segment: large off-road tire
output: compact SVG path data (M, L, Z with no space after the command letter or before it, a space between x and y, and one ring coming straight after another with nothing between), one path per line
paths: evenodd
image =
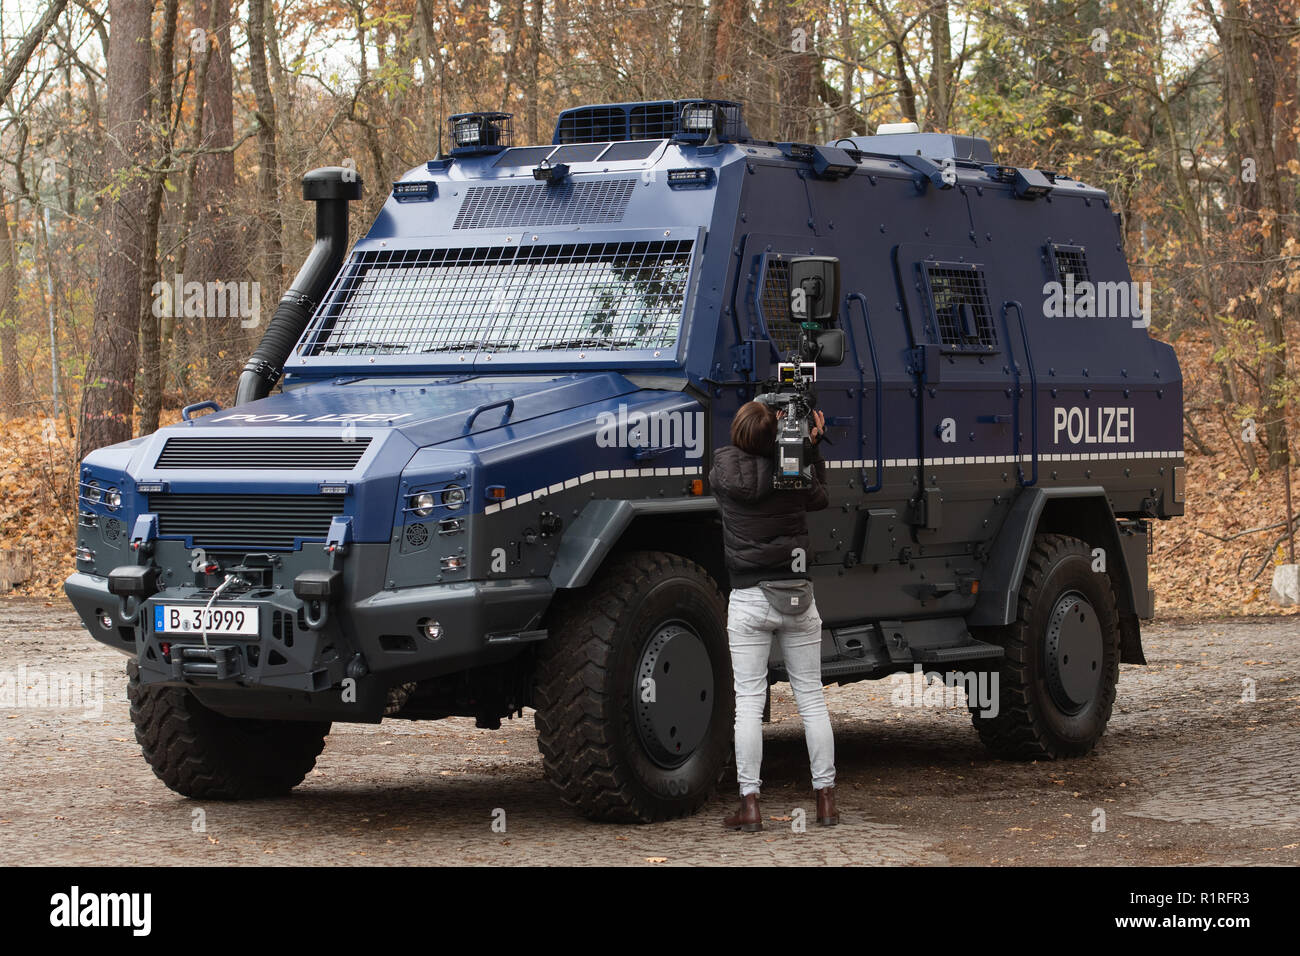
M550 636L539 648L536 719L545 774L566 802L596 821L651 822L693 813L707 800L720 780L731 751L734 705L725 602L715 582L700 566L684 558L662 552L636 552L614 559L590 586L563 598L549 627Z
M1118 676L1120 632L1116 600L1108 573L1093 570L1092 547L1080 539L1056 534L1036 535L1019 592L1017 619L1008 626L982 631L981 638L1001 645L1006 651L1000 667L996 715L981 716L978 707L971 706L973 723L988 750L998 758L1022 760L1077 757L1090 753L1103 735L1112 712Z
M137 741L154 772L170 789L187 797L218 800L238 800L284 795L301 782L314 766L330 728L330 722L281 721L226 717L204 706L187 689L174 687L146 687L140 683L137 667L133 661L128 666L128 698Z

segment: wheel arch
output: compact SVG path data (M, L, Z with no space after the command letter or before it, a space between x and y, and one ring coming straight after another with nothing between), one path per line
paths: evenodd
M724 592L728 589L717 500L708 496L669 500L592 500L564 534L548 578L557 591L579 589L589 584L602 566L614 555L633 550L651 550L668 552L693 560L710 574Z
M981 582L980 596L967 621L972 626L999 626L1009 624L1015 617L1017 596L1035 534L1056 533L1077 538L1102 549L1120 613L1121 663L1146 664L1142 648L1133 571L1120 538L1117 522L1104 489L1099 486L1076 487L1024 489L1016 500L991 550Z

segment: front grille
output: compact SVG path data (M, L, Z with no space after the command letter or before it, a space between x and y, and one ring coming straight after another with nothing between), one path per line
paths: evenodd
M468 189L453 226L455 230L609 223L621 221L634 190L636 180L631 178L556 185L538 183L495 186L476 186Z
M326 539L332 518L343 513L344 496L331 495L183 494L157 494L148 496L150 511L158 516L160 538L190 537L194 546L248 550L292 550L297 539L322 541Z
M328 435L317 437L173 437L168 439L156 463L157 468L184 469L245 469L268 470L352 470L365 452L372 438L340 435Z

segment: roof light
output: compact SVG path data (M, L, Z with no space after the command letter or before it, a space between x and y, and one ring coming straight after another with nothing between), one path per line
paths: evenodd
M895 134L918 133L919 129L918 125L914 122L909 121L898 123L884 123L879 125L877 129L876 135L890 135Z
M1048 195L1054 188L1052 184L1044 174L1037 169L1025 168L1018 168L1013 188L1015 196L1019 198L1033 200Z
M436 195L436 183L431 181L394 182L392 192L393 198L400 202L415 201L426 201L434 199Z
M848 177L857 169L858 165L851 154L842 148L819 146L814 148L812 158L813 171L818 178L827 179L840 179Z
M672 188L682 188L707 187L713 183L713 169L705 167L687 168L670 170L667 174L668 185Z
M708 135L709 132L716 132L720 126L720 111L714 103L695 103L684 106L681 113L681 127L684 132Z
M460 113L449 117L454 153L496 152L510 145L512 138L512 114L500 112Z

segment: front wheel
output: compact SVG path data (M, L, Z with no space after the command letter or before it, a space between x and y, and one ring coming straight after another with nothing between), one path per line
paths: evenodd
M331 722L271 720L228 717L206 707L184 687L149 687L141 683L135 662L128 663L130 713L143 755L158 777L173 791L194 799L237 800L284 795L302 782L322 750Z
M614 560L591 586L568 597L557 609L548 640L540 647L537 689L537 724L545 774L564 800L592 819L619 822L651 822L693 813L708 799L721 778L730 750L734 708L725 603L715 582L699 565L679 556L658 552L635 552Z
M989 631L980 636L1003 646L1005 654L998 674L997 711L993 713L971 706L973 723L989 751L1000 758L1024 760L1076 757L1088 754L1104 734L1115 700L1118 675L1120 632L1116 601L1108 574L1094 570L1091 546L1076 538L1054 534L1036 535L1019 592L1017 619L1009 625Z

